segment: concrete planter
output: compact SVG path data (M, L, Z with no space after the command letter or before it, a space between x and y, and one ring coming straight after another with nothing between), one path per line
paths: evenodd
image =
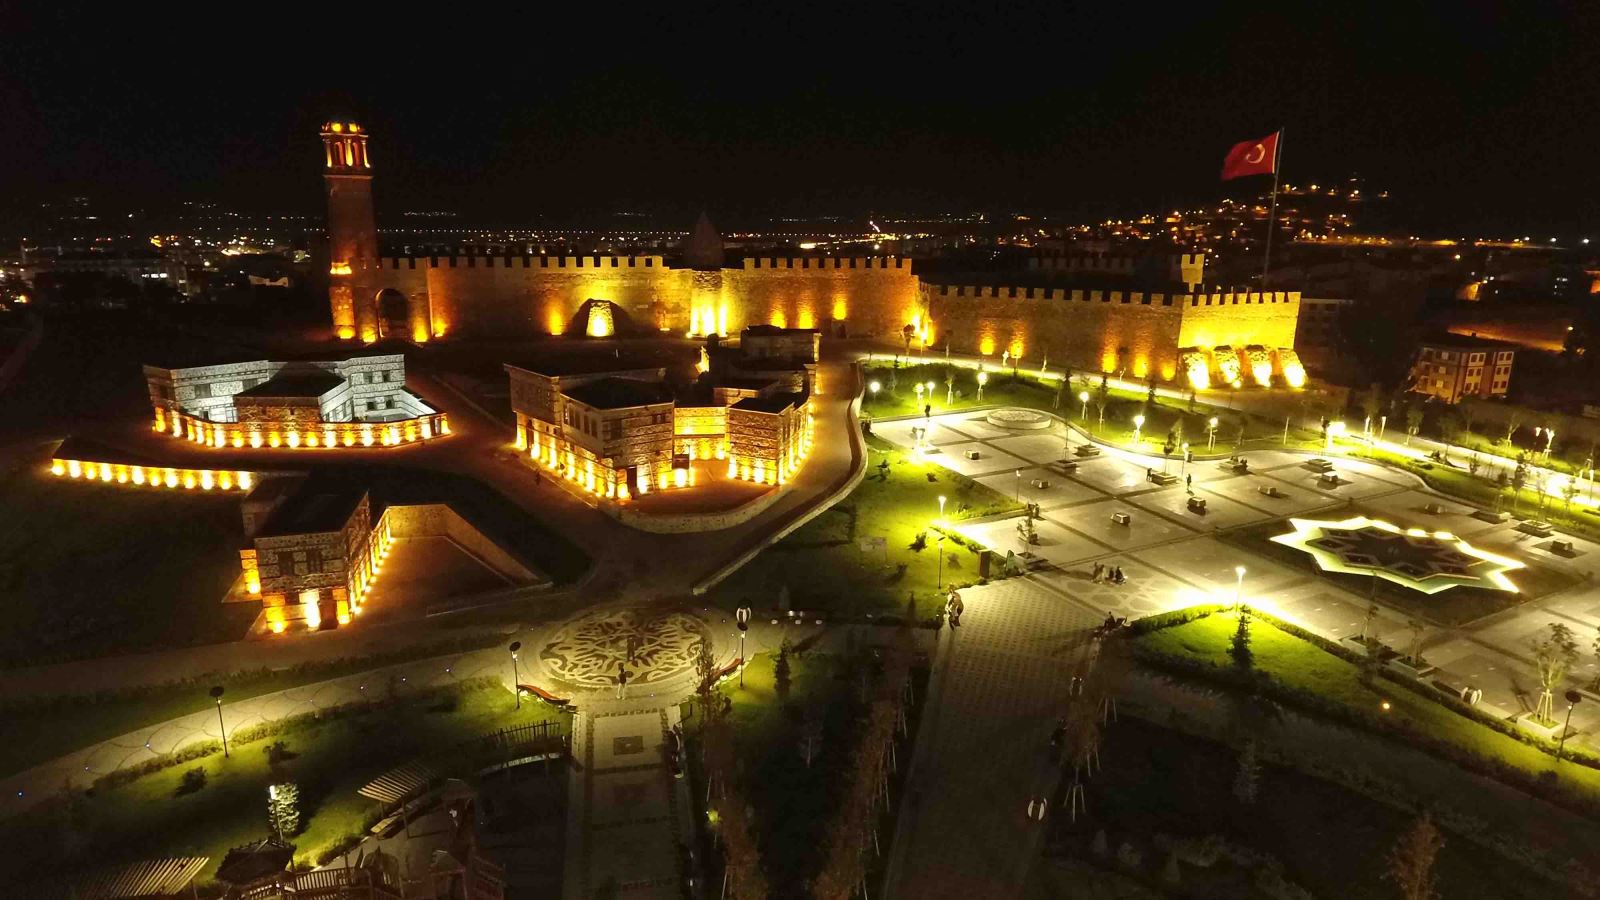
M1419 665L1415 665L1401 658L1396 658L1386 662L1386 667L1392 671L1417 680L1422 680L1430 674L1436 671L1436 667L1429 665L1424 661Z

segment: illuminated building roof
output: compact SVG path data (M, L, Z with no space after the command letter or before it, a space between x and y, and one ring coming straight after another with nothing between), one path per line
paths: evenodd
M1309 553L1323 571L1372 576L1431 595L1457 586L1516 592L1518 588L1504 573L1525 567L1522 563L1478 549L1448 532L1404 529L1384 521L1359 516L1339 521L1291 519L1294 531L1271 538L1274 542Z
M318 398L344 385L346 379L327 372L281 372L268 380L238 393L236 397L273 398Z
M563 394L569 398L594 409L618 409L671 402L672 398L670 391L663 384L624 378L603 378L564 389Z

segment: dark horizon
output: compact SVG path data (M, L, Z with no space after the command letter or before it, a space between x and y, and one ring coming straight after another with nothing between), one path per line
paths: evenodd
M1103 10L1026 4L973 19L959 7L924 3L829 15L814 11L724 9L702 17L658 11L576 21L556 14L339 21L311 13L234 22L201 17L169 21L60 8L6 15L0 40L11 63L0 77L0 105L11 119L0 162L13 220L43 202L81 194L114 209L205 201L247 211L312 215L322 210L318 124L328 117L353 117L371 131L377 203L386 228L405 210L446 210L468 221L555 221L635 210L672 219L706 207L726 218L984 211L1050 213L1087 221L1203 204L1266 190L1265 178L1222 184L1217 171L1229 145L1285 127L1283 180L1297 183L1360 174L1372 189L1389 189L1395 225L1446 234L1576 236L1600 227L1600 177L1588 159L1600 130L1586 113L1600 100L1593 14L1569 4L1543 3L1513 10L1435 4L1400 12L1375 7L1332 14L1248 6L1167 11L1133 22Z

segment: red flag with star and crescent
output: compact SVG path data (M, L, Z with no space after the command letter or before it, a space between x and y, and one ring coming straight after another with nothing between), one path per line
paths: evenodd
M1277 158L1277 146L1281 132L1274 132L1269 136L1236 144L1229 152L1225 158L1220 180L1228 180L1239 177L1261 174L1274 174Z

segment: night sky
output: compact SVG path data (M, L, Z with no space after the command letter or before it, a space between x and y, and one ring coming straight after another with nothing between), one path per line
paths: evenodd
M1392 219L1443 233L1600 233L1600 5L1575 3L1185 4L1171 12L1156 4L947 4L860 3L832 11L813 4L655 4L643 11L607 4L519 5L504 13L481 5L432 4L401 15L361 3L362 17L343 17L318 7L211 5L185 11L143 3L111 15L72 4L0 11L0 191L18 207L77 193L110 205L205 199L252 211L320 212L318 122L330 115L352 115L372 130L380 215L433 208L520 222L628 210L673 214L705 206L724 215L1025 210L1097 217L1214 200L1229 193L1216 177L1228 145L1285 126L1284 177L1293 182L1358 174L1395 195Z

